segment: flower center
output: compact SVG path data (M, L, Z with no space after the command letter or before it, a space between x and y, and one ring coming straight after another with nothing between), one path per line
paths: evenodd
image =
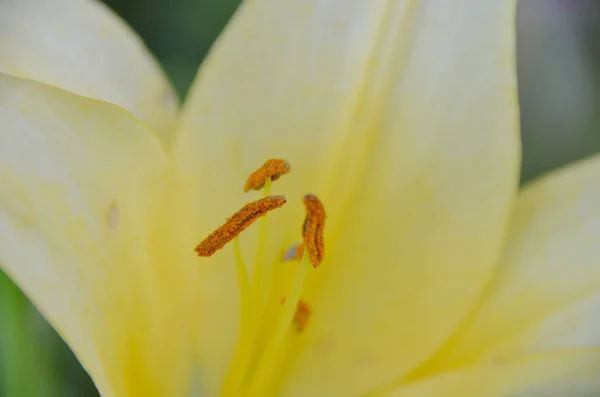
M268 235L267 213L284 205L286 201L284 196L270 196L271 182L291 171L290 164L285 160L270 159L249 176L243 191L263 189L263 198L247 204L201 242L195 249L199 256L210 256L230 242L233 247L240 299L240 327L238 342L221 394L224 397L236 396L259 397L268 395L275 385L288 348L287 338L294 332L302 332L309 322L311 311L309 303L301 299L303 287L311 264L315 268L321 264L324 254L323 230L325 218L325 212L322 204L316 196L308 193L303 200L306 210L306 217L302 227L302 242L284 251L280 261L293 261L296 265L295 274L283 297L279 296L281 288L276 288L284 283L276 265L266 266L263 259ZM249 279L239 241L239 234L260 218L253 277Z

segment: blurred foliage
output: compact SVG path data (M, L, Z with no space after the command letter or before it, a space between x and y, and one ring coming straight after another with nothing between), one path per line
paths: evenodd
M580 158L600 151L600 19L600 3L596 0L529 0L520 2L518 24L518 64L522 130L524 154L522 180L526 181L546 171ZM0 273L0 397L75 397L98 396L90 379L67 347L7 277ZM104 0L110 7L131 25L162 64L183 99L201 61L238 4L238 0Z
M19 290L4 274L0 274L0 395L11 396L40 396L45 394L56 395L57 387L56 381L58 377L56 368L52 367L53 354L53 332L32 309L28 301Z
M522 180L527 181L547 171L600 151L600 39L600 2L596 0L528 0L519 2L518 17L518 65L523 151L523 165Z
M104 0L107 4L123 18L144 40L152 52L159 60L171 78L179 93L183 97L193 78L201 61L207 53L211 45L239 4L239 0L128 0Z

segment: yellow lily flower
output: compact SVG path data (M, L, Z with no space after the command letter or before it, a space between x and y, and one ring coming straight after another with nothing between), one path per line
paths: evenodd
M515 56L515 1L486 0L367 0L245 0L206 60L181 111L163 74L133 33L99 3L71 0L11 0L0 3L0 258L2 269L20 286L71 347L104 396L324 396L413 397L436 396L586 396L599 392L600 245L597 238L600 221L600 159L596 158L550 175L518 192L519 146ZM289 160L292 172L264 188L287 198L287 202L208 259L196 256L194 247L244 204L261 198L261 192L242 193L247 176L270 157ZM281 262L281 252L302 238L303 196L313 192L326 208L325 259L316 270L303 261Z

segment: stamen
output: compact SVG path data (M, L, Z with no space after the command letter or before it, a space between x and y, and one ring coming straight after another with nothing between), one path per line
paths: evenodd
M284 253L281 260L284 261L299 260L302 258L304 251L304 245L300 243L296 243L289 247Z
M311 264L316 268L323 262L324 252L323 229L326 215L323 205L317 197L311 194L304 195L303 201L306 208L306 217L303 226L302 232L304 243L310 259Z
M236 237L260 217L277 208L280 208L286 201L284 196L269 196L247 204L241 209L229 218L227 218L227 222L209 235L202 242L196 246L195 250L199 256L207 257L211 256L225 245Z
M290 163L288 161L279 159L269 159L258 169L249 176L244 187L244 192L248 192L250 190L259 190L264 186L266 181L269 180L274 181L278 179L282 176L289 173L291 169Z
M272 182L291 171L290 164L286 160L270 159L250 175L244 187L245 192L262 189L263 198L247 204L201 242L195 249L199 256L210 256L232 240L240 293L240 332L237 346L221 393L222 397L234 396L259 397L269 394L269 390L275 387L282 366L289 348L289 340L305 330L312 315L312 309L306 301L300 299L310 267L316 268L322 263L324 255L324 241L323 232L326 215L323 205L317 197L311 194L306 195L303 200L306 210L306 215L302 229L303 242L293 245L275 259L275 263L265 263L265 251L269 240L268 225L265 215L272 210L281 207L286 201L283 196L270 196ZM249 281L237 236L259 218L263 217L259 225L252 280ZM290 266L275 266L279 260L296 262L295 275L289 274ZM280 308L277 304L277 297L281 292L282 287L288 287ZM271 274L276 267L278 273Z

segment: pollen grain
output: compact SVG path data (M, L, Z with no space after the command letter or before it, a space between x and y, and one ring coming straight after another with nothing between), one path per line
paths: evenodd
M304 251L304 245L300 243L296 243L289 247L283 254L281 258L282 261L287 261L298 260L302 259L302 258Z

